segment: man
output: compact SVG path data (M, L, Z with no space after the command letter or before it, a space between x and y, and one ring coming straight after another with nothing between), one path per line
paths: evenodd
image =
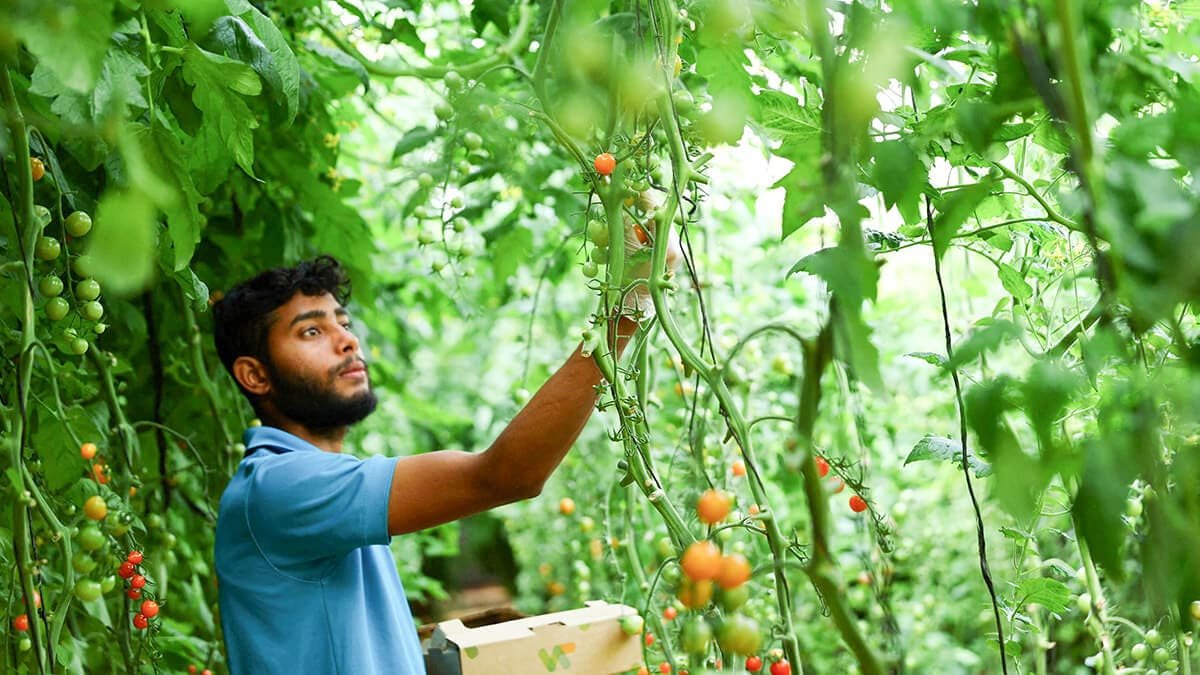
M215 338L220 358L264 424L245 431L246 454L221 498L215 546L221 620L231 673L263 675L274 673L423 674L425 670L414 623L388 544L390 537L442 524L507 503L537 496L584 426L594 408L601 375L596 365L577 348L564 365L546 382L484 453L441 451L410 456L361 459L342 453L347 428L372 413L376 403L366 363L344 306L350 285L338 261L325 256L287 268L272 269L232 289L214 306ZM653 311L644 284L630 293L632 309L642 312ZM624 315L615 323L621 349L637 325ZM677 240L671 236L667 268L673 270L680 256ZM627 249L637 253L640 243L627 241ZM643 262L634 272L644 276L648 266Z

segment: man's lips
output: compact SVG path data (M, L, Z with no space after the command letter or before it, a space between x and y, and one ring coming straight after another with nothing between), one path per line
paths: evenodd
M348 376L353 377L362 376L366 376L367 372L366 366L361 363L356 363L339 372L339 376Z

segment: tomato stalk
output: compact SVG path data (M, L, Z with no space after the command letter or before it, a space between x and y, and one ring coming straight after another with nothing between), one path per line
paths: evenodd
M1076 540L1085 573L1085 584L1091 599L1089 612L1085 623L1099 645L1104 657L1103 672L1107 675L1115 675L1115 668L1112 636L1108 629L1107 605L1088 543L1082 535L1077 535ZM1076 532L1080 531L1078 518L1073 512L1072 519Z
M24 469L23 455L28 438L28 405L33 363L31 348L36 340L36 323L33 297L34 255L35 243L40 233L33 216L33 185L28 134L23 115L17 101L8 66L0 66L0 97L8 114L7 122L14 147L18 197L14 205L14 225L26 274L25 279L20 356L18 360L17 406L19 411L12 434L17 441L11 445L10 461L13 469L19 472L26 488L35 487ZM33 565L28 501L19 494L14 502L13 517L14 548L17 561L17 573L27 615L31 617L29 630L39 674L47 671L47 654L42 647L42 624L37 619L38 614L31 601L34 592ZM14 490L21 491L22 485L13 485Z
M217 421L218 447L226 448L234 443L234 439L225 421L223 413L224 408L216 386L209 374L200 341L201 331L192 308L181 292L176 296L182 307L188 338L188 353L197 381L204 393L213 417ZM241 458L232 456L231 453L223 453L226 458L228 475L232 474Z

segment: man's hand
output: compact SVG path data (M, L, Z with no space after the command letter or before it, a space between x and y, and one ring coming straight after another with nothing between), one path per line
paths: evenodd
M627 218L624 229L625 263L623 284L628 284L636 280L641 280L623 297L622 306L634 320L640 322L647 321L655 316L655 310L647 281L651 272L651 254L655 236L656 220L650 216L645 223L640 225ZM683 254L675 227L670 227L668 237L666 259L664 274L669 277L673 276L683 258Z

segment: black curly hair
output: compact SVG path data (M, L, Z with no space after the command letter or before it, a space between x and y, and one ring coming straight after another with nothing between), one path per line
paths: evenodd
M233 287L213 306L214 336L217 352L227 371L233 376L233 364L239 356L253 356L268 365L272 364L268 351L267 336L270 328L276 319L275 311L299 292L309 296L319 296L329 292L342 306L348 300L351 290L349 277L339 261L328 255L321 255L311 260L303 261L292 267L282 267L271 269ZM242 388L253 405L254 398Z

